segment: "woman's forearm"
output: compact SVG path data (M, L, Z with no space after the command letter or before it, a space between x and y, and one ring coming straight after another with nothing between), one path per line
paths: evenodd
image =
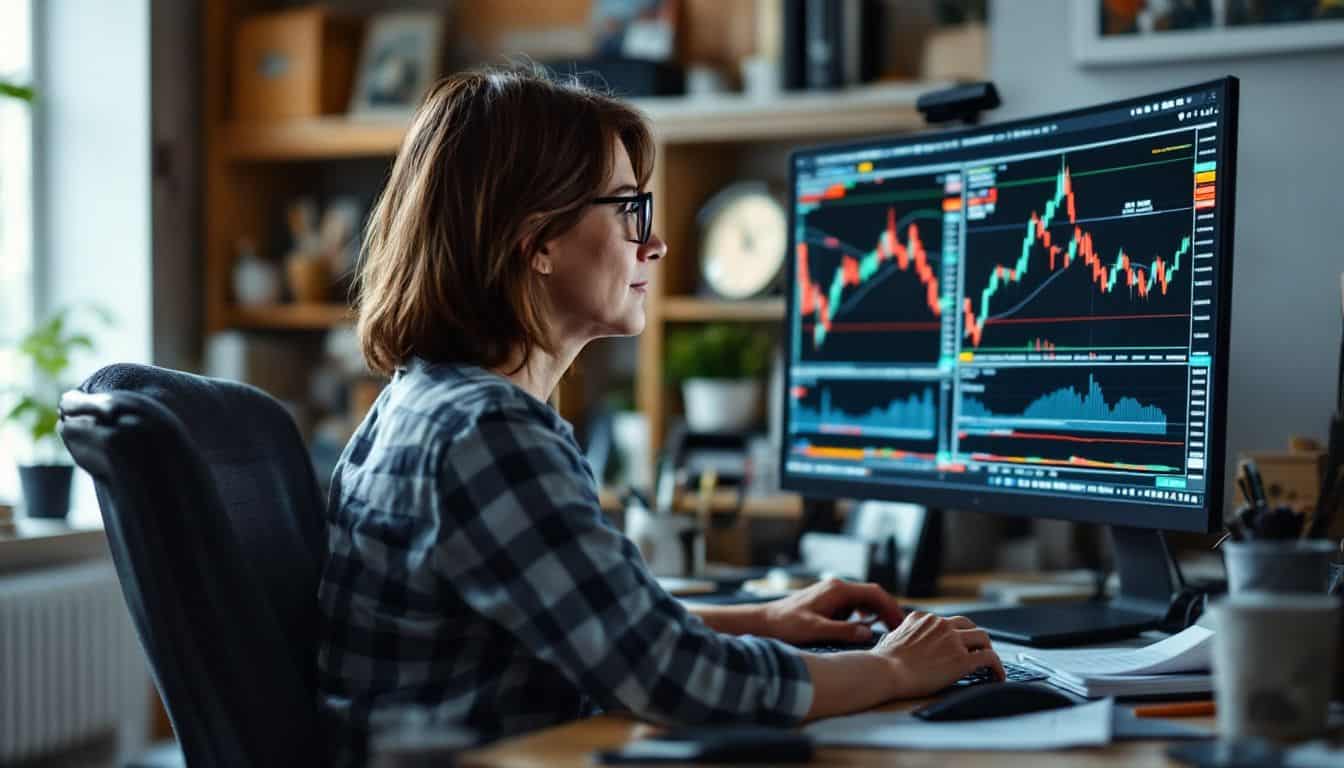
M689 602L685 605L688 611L699 618L711 629L720 633L735 635L765 635L764 626L764 613L760 604L740 605L703 605Z
M900 662L865 651L848 652L824 654L806 653L802 655L813 685L813 701L807 715L808 720L827 717L865 710L898 697L900 690Z

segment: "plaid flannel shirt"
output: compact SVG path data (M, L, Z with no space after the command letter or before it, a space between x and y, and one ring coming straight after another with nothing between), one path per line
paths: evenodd
M477 367L414 362L396 375L348 444L333 475L328 509L329 555L318 590L323 622L318 659L320 706L332 730L333 757L338 763L361 759L372 712L384 707L425 708L434 722L461 724L487 741L606 710L627 710L649 720L684 723L737 720L784 724L800 720L812 704L812 683L797 651L772 639L718 635L658 586L633 544L606 520L599 506L595 482L567 423L551 409L505 379Z

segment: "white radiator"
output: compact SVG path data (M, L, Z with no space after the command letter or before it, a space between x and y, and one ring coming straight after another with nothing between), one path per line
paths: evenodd
M0 764L54 752L116 731L124 736L127 725L143 729L148 715L135 709L144 708L149 684L143 654L136 637L111 562L104 561L0 575Z

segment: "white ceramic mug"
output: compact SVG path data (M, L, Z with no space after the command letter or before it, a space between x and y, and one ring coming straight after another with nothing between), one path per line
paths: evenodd
M1340 616L1338 599L1327 595L1287 594L1251 591L1233 594L1215 603L1210 610L1215 624L1214 651L1214 679L1219 735L1226 740L1261 738L1285 741L1317 737L1325 733L1336 658Z

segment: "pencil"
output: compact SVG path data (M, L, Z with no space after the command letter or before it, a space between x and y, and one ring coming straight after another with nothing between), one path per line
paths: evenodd
M1134 713L1136 717L1150 718L1211 716L1216 713L1215 704L1212 700L1149 705L1136 707Z

